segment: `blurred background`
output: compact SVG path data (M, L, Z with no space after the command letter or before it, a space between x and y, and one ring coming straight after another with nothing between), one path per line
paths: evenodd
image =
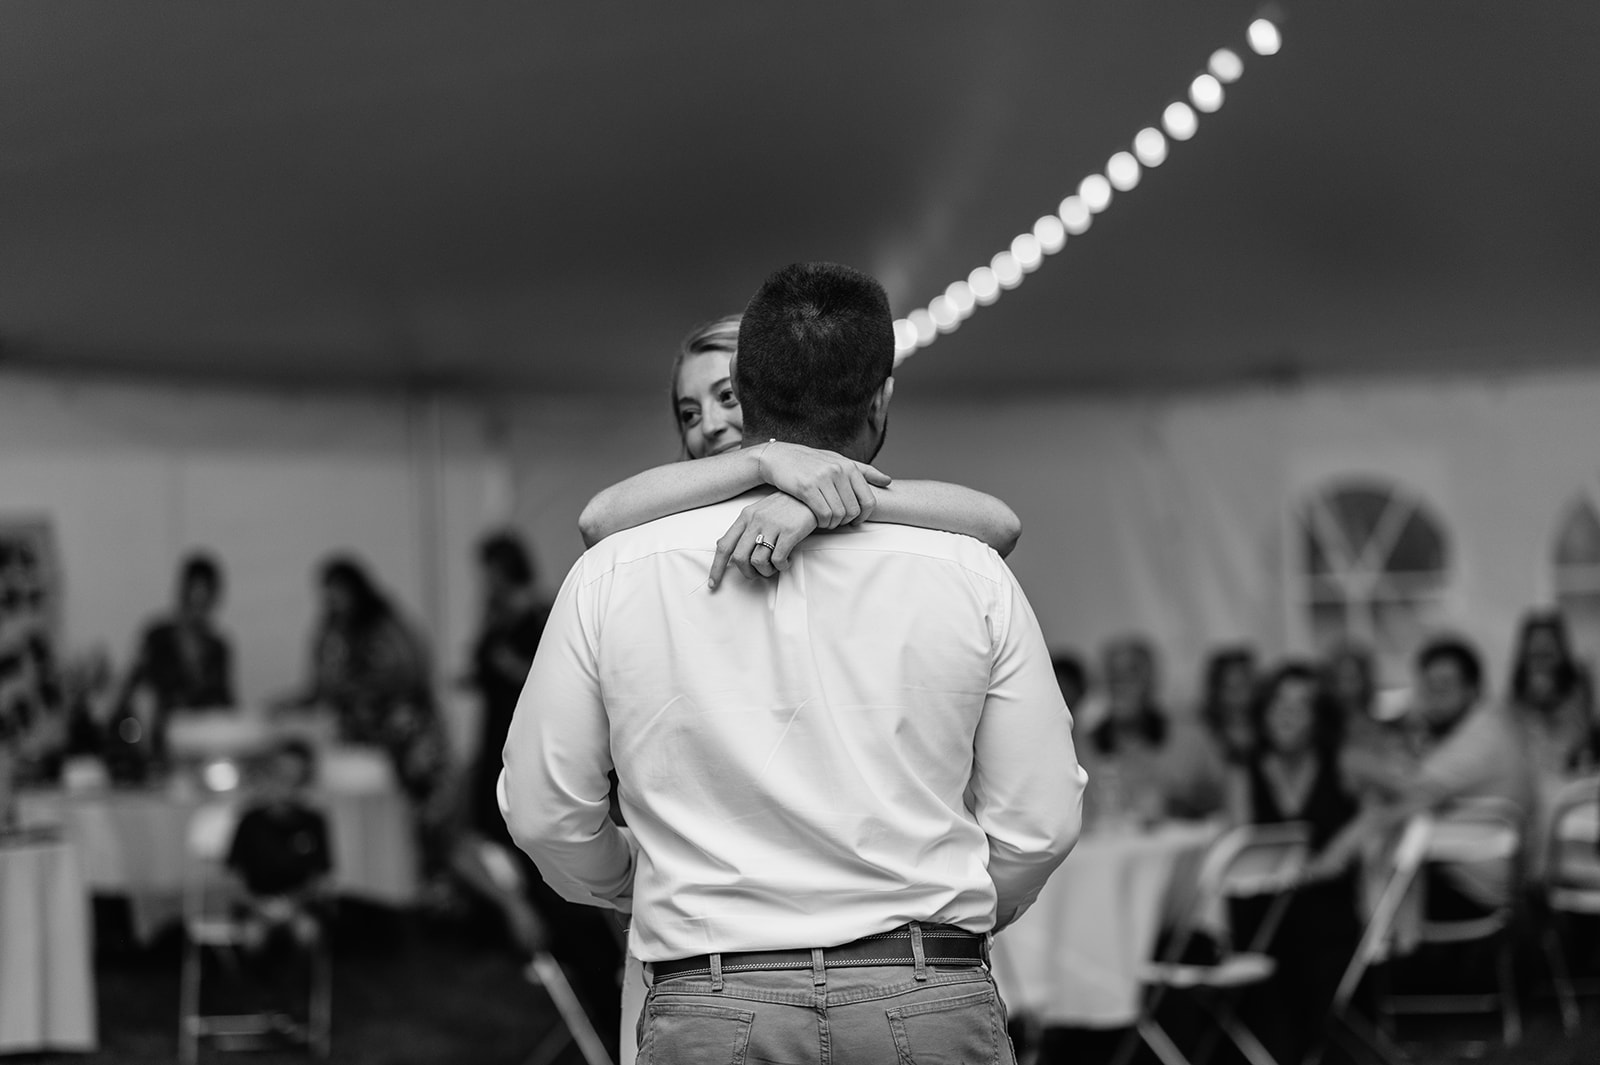
M886 473L969 484L1009 502L1024 530L1011 562L1053 646L1086 666L1085 714L1097 713L1101 648L1132 633L1148 641L1159 700L1192 717L1213 651L1245 646L1263 663L1357 647L1371 655L1372 702L1394 718L1411 707L1416 652L1441 632L1460 636L1482 656L1484 695L1508 689L1519 622L1532 608L1559 610L1578 667L1600 654L1600 26L1593 3L1388 0L1046 2L577 5L280 2L185 6L13 0L0 7L0 573L6 578L2 643L22 790L62 789L63 763L122 744L165 773L185 759L158 739L166 711L132 695L150 668L150 627L187 595L186 560L216 564L205 613L232 650L226 703L253 710L323 703L330 558L352 560L405 628L431 779L468 779L486 726L474 650L494 619L480 546L487 533L512 529L533 555L533 587L547 597L582 550L577 515L604 486L679 456L670 373L679 342L695 324L740 310L768 272L791 261L837 260L878 276L903 323ZM98 1043L132 1061L170 1057L173 999L160 998L161 1040L118 1042L147 1004L123 957L102 979ZM406 909L434 904L425 832L413 876L344 852L366 899ZM542 1011L537 1032L511 1021L478 1060L520 1060L555 1021L546 997L471 953L448 956L516 986L507 1009ZM437 799L385 730L401 818ZM125 895L131 859L78 856L94 894ZM195 767L255 751L253 734L194 739ZM1544 1060L1574 1060L1546 998ZM102 758L116 783L149 787L162 774ZM362 1057L341 1060L448 1060L413 1046ZM179 806L237 783L214 769Z

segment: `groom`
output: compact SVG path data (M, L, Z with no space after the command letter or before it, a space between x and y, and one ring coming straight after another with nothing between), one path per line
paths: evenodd
M705 586L712 545L749 501L746 497L665 518L608 538L579 559L562 587L515 713L504 753L503 802L511 832L555 889L570 899L632 912L631 946L653 979L640 1027L641 1057L657 1063L760 1060L865 1063L905 1060L925 1047L958 1061L1011 1061L1002 1008L987 968L988 935L1020 916L1077 839L1084 776L1071 743L1070 723L1035 616L1010 571L986 545L955 534L875 523L806 539L774 582L731 577L713 594ZM785 440L868 460L882 443L892 388L893 328L886 295L874 279L835 264L798 264L772 274L744 311L734 377L749 441ZM615 767L635 849L608 818L608 771Z

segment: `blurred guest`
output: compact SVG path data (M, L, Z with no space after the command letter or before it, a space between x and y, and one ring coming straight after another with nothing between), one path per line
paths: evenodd
M229 642L217 629L213 619L221 598L223 583L221 567L210 554L195 552L184 559L179 569L172 615L151 623L141 636L119 703L128 708L141 693L149 696L150 717L145 722L156 759L164 761L166 724L174 713L232 707L235 701L232 677L232 656Z
M427 656L421 642L358 561L338 555L323 564L319 572L321 615L313 641L309 690L288 701L290 705L329 707L335 715L341 740L380 747L387 752L401 786L413 803L427 857L432 863L442 856L449 798L444 787L447 762L442 729L436 711Z
M1089 681L1086 668L1078 654L1070 650L1061 650L1052 655L1052 666L1057 683L1069 708L1076 712L1089 691Z
M478 550L483 601L483 626L474 650L472 682L480 697L481 715L480 742L471 773L469 810L472 827L485 836L511 843L496 797L495 788L501 766L501 753L520 692L542 635L550 607L537 593L533 558L520 538L512 532L499 532L485 539Z
M1525 815L1534 808L1524 732L1508 708L1482 699L1482 663L1476 651L1462 639L1441 636L1421 648L1416 659L1420 719L1432 748L1403 771L1374 773L1365 780L1374 799L1354 822L1327 847L1315 865L1319 875L1340 872L1366 850L1380 846L1406 819L1419 812L1441 810L1460 800L1501 799ZM1428 866L1428 912L1444 920L1481 915L1511 900L1514 867L1510 860Z
M1082 745L1083 763L1090 780L1085 800L1086 814L1098 820L1100 827L1121 821L1148 823L1167 817L1199 819L1217 811L1222 804L1224 770L1212 746L1196 726L1171 719L1157 700L1157 666L1154 648L1145 638L1133 636L1110 641L1102 653L1106 708L1103 720L1088 732L1088 742Z
M1322 849L1353 820L1357 807L1340 777L1338 751L1343 726L1337 704L1319 697L1317 674L1309 664L1290 662L1276 668L1263 683L1252 707L1251 725L1258 739L1243 763L1232 771L1229 806L1235 823L1254 824L1304 823L1309 826L1313 851ZM1322 1033L1322 1020L1358 937L1353 876L1348 874L1302 887L1287 904L1268 949L1278 962L1278 972L1268 992L1260 1032L1277 1046L1279 1061L1300 1061ZM1232 910L1233 935L1241 948L1249 944L1276 903L1275 897L1237 901Z
M1510 676L1510 700L1528 734L1530 758L1542 788L1552 788L1573 775L1593 768L1591 709L1592 694L1586 669L1573 656L1565 619L1557 612L1528 613L1521 625Z
M257 950L280 938L306 948L316 943L322 934L320 908L326 896L326 879L333 866L327 819L308 796L315 777L315 759L311 746L300 740L287 740L271 752L264 763L255 792L246 802L228 851L227 866L240 876L247 893L244 918L247 946Z
M1251 757L1256 738L1252 715L1256 684L1256 660L1252 648L1241 646L1220 649L1210 656L1205 669L1204 690L1199 710L1200 721L1229 765L1242 765Z

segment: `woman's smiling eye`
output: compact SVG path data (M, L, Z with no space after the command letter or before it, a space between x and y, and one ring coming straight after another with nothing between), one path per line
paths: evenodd
M734 392L730 387L722 390L718 395L718 399L721 404L726 407L737 405L737 400Z
M684 407L679 410L680 423L684 426L687 427L694 425L699 419L700 415L698 408L692 407Z

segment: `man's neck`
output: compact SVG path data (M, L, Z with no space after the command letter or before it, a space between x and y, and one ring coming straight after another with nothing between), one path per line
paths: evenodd
M832 445L814 441L792 438L781 432L769 433L758 430L747 430L741 446L746 449L759 447L771 442L787 443L835 452L855 461L869 463L877 450L878 440L870 425L865 425L851 441L843 445Z

